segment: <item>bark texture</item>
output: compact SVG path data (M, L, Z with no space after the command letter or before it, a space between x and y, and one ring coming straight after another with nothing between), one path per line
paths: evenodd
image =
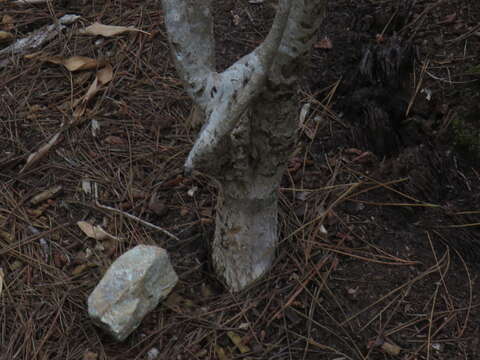
M326 0L280 0L273 26L263 43L251 53L239 60L222 73L215 72L211 58L212 50L205 50L198 62L190 55L196 51L199 36L209 37L208 46L214 43L210 33L211 19L208 0L162 0L165 10L167 30L177 68L189 94L204 113L206 121L185 163L186 173L197 170L207 173L217 180L219 187L215 237L213 243L213 262L217 273L233 291L241 290L266 273L273 262L279 235L277 221L278 209L277 190L295 141L299 103L297 99L297 80L303 69L313 43L315 33L324 16ZM190 39L188 34L194 29L200 29L196 37Z

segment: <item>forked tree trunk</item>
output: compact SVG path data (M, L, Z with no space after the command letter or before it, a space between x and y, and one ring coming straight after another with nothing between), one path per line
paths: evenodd
M326 0L281 0L270 32L262 44L250 54L242 58L221 74L214 70L212 17L209 8L211 0L162 0L165 12L166 25L176 67L185 84L187 91L207 120L186 161L185 168L187 173L197 170L204 172L216 179L219 186L215 235L213 243L213 262L217 273L233 291L243 289L268 271L274 259L278 236L278 204L277 191L289 157L294 145L297 125L298 102L296 98L298 77L310 50L315 32L323 17Z

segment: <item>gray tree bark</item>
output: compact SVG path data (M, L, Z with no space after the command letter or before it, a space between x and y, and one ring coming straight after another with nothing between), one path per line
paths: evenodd
M213 28L211 9L211 0L162 0L167 31L176 68L185 85L186 90L198 108L204 113L206 121L185 163L185 171L190 174L194 169L208 174L217 180L219 192L216 214L216 228L213 243L213 263L217 273L231 290L238 291L244 288L266 273L273 262L279 234L277 223L278 208L277 191L289 156L294 146L297 127L297 116L299 104L296 97L298 78L303 69L311 48L315 33L323 19L327 0L280 0L271 30L261 45L221 73L215 72Z

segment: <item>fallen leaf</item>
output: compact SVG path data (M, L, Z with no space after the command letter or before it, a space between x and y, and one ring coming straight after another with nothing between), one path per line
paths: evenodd
M177 293L173 292L168 297L164 303L166 307L175 312L180 313L193 308L195 307L195 305L192 300L186 298Z
M61 185L57 185L45 190L31 198L30 202L32 203L30 204L36 205L55 196L56 194L62 190L62 186Z
M56 134L47 142L47 143L39 148L39 150L29 155L27 159L26 163L22 169L20 170L20 174L21 173L45 156L53 146L57 144L60 140L60 136L61 134L60 132Z
M42 55L44 53L41 51L36 51L36 52L29 54L23 55L24 58L28 60L31 60L36 58Z
M82 274L84 272L88 269L94 267L98 266L97 265L93 263L86 263L77 266L73 269L71 274L74 276Z
M94 69L100 68L105 65L104 60L98 60L91 58L80 56L75 56L64 60L63 64L68 70L72 72L76 71Z
M98 358L98 354L94 352L88 350L84 352L83 356L83 360L97 360Z
M132 27L106 25L96 22L81 31L80 30L80 34L97 36L98 35L106 37L110 37L114 36L119 35L125 32L138 31L142 31Z
M97 225L93 225L85 221L78 221L77 224L84 233L89 237L98 240L113 239L118 240L120 239L106 232L101 226Z
M156 194L152 194L149 200L148 207L149 211L150 210L158 216L162 216L166 214L167 212L165 201L162 200L158 198Z
M101 87L109 82L113 77L113 70L110 64L107 64L104 68L97 71L96 77L95 79L87 91L87 92L84 97L84 102L87 102L94 97L95 94L99 91Z
M89 81L93 74L91 72L85 71L87 72L82 72L75 74L75 76L73 78L73 84L76 86L82 86L88 81ZM70 106L71 105L68 105L68 109Z
M111 136L107 136L104 140L105 143L112 145L123 145L127 144L127 141L124 139L118 136L109 135Z
M389 342L384 342L381 347L383 351L390 355L396 356L400 354L401 349L398 345L387 343Z
M7 243L12 243L14 240L14 236L9 233L0 229L0 238L4 239Z
M7 31L0 31L0 41L6 41L10 40L14 38L13 34Z
M97 73L97 77L101 85L104 85L111 81L113 77L113 69L111 65L110 64L106 64L106 66L98 71Z
M81 56L75 56L68 58L64 58L57 56L48 56L41 59L43 60L52 63L65 66L65 68L71 72L101 68L105 65L105 60L97 60L92 58Z
M14 20L12 16L8 15L4 15L2 18L1 24L2 24L1 28L4 30L9 31L14 29Z
M324 49L332 49L333 47L333 45L331 41L328 37L324 37L324 38L320 40L317 44L314 45L315 48Z
M229 360L230 358L226 353L224 349L221 347L217 345L214 345L215 352L219 360Z
M82 98L75 101L73 105L74 110L73 115L76 119L77 118L81 117L84 113L86 109L86 105L104 85L111 81L113 77L113 67L107 63L105 67L97 71L96 77L90 86L86 93Z
M230 339L235 345L242 354L249 352L250 352L250 348L243 343L242 339L239 335L232 331L228 331L227 334L227 335Z

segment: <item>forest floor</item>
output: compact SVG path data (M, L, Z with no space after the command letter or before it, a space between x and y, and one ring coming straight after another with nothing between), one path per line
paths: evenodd
M331 1L301 87L299 109L309 102L310 109L300 127L298 146L290 160L281 189L281 234L276 263L270 273L247 290L231 295L216 279L211 268L209 243L213 236L216 194L215 185L204 176L183 177L182 166L199 129L190 121L191 105L170 61L161 8L156 1L54 1L29 5L0 0L1 49L69 13L82 16L43 46L22 56L6 57L9 62L0 67L0 343L0 359L81 359L86 360L155 359L352 359L455 360L480 358L480 2L475 0L435 0L399 1L347 0ZM167 249L180 280L169 298L146 317L138 329L122 343L116 343L90 322L85 301L111 262L136 244L155 244ZM214 0L218 68L222 69L257 46L267 32L275 11L269 5L230 0ZM394 39L400 39L399 50L410 44L411 55L405 55L407 66L399 69L401 87L359 82L358 71L367 49L378 53ZM79 30L97 21L107 25L129 26L139 29L108 37L79 34ZM101 226L116 238L96 240L85 235L77 225L78 220ZM75 55L96 59L92 69L69 71L65 60ZM180 242L125 214L129 214L174 233ZM370 109L379 109L379 122L372 121ZM51 192L37 202L32 198L50 188ZM394 50L384 56L398 56Z

